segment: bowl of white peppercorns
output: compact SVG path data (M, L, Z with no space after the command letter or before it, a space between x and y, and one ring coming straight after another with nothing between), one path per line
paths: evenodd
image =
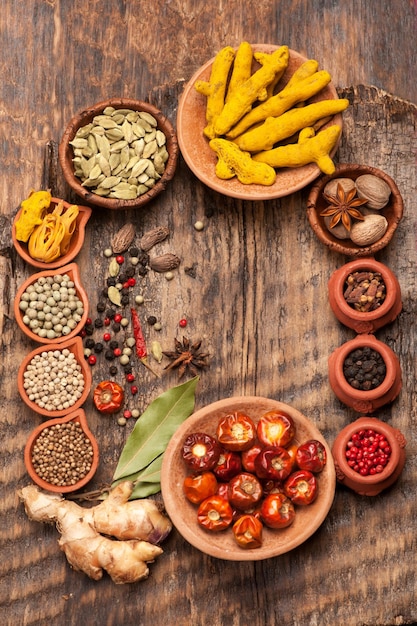
M67 493L79 490L91 480L97 469L99 457L98 445L95 438L88 427L85 412L81 409L72 412L63 418L56 418L42 423L31 434L27 442L24 453L25 466L34 483L43 489L54 492Z
M21 285L17 292L14 303L14 312L17 323L22 331L31 339L41 344L61 343L76 336L84 325L88 316L88 300L87 295L81 283L79 268L76 263L72 263L55 270L48 270L34 274Z
M79 336L61 343L39 347L28 354L21 364L18 373L18 388L22 399L29 408L42 415L52 418L61 417L81 407L87 398L91 387L92 375L84 356L82 340Z

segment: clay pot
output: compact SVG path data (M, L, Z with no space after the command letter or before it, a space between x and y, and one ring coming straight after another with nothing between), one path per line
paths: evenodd
M399 360L393 351L384 343L375 338L372 334L367 335L360 335L339 347L330 355L328 363L329 369L329 382L335 394L343 403L361 413L369 414L382 406L391 402L398 396L402 386L402 378ZM356 389L349 384L344 375L343 369L344 361L352 351L365 347L369 347L381 354L386 366L386 377L379 386L373 389L365 391Z
M16 239L16 222L21 215L22 209L18 211L13 222L12 229L12 238L14 246L17 252L22 259L32 266L45 270L59 268L66 264L70 263L80 252L85 240L85 228L93 210L87 206L77 205L79 210L76 220L76 225L70 244L68 251L53 262L47 263L33 259L28 252L28 246L27 242L22 242ZM48 212L52 212L59 202L62 202L66 211L72 204L58 198L53 197Z
M339 321L359 334L372 333L395 319L402 310L401 291L399 283L396 277L388 267L372 258L366 258L352 261L344 265L333 273L328 284L329 301L333 312ZM345 284L349 275L358 271L364 271L379 272L382 276L386 289L386 298L379 307L373 311L365 312L358 311L346 302L344 296Z
M67 493L76 491L85 486L92 478L96 472L99 460L99 453L97 441L91 432L88 427L85 412L81 409L72 412L63 418L57 418L44 422L35 429L31 434L25 447L24 456L24 460L27 471L33 482L43 489L57 493ZM33 447L37 439L43 430L56 424L68 423L69 422L79 422L84 434L90 441L93 451L93 455L91 467L89 471L83 478L73 485L59 486L51 484L42 479L36 472L33 466L32 459L32 453Z
M89 304L87 294L81 283L80 271L79 266L74 262L54 270L48 270L31 275L20 287L17 292L14 302L14 313L16 321L19 327L29 338L38 343L47 344L58 344L76 337L85 324L88 317L88 310ZM84 312L76 327L68 334L52 339L41 337L30 329L23 321L24 314L20 309L20 303L22 295L27 289L31 285L43 277L49 277L58 274L62 275L67 274L74 283L78 298L82 301Z
M333 445L332 450L336 471L337 481L361 495L372 496L376 495L393 484L399 477L404 467L406 456L405 450L406 440L403 434L389 425L374 417L360 417L354 422L345 427L338 435ZM347 444L353 434L362 429L371 429L385 436L389 443L392 451L389 461L382 472L374 475L362 476L348 465L345 455Z

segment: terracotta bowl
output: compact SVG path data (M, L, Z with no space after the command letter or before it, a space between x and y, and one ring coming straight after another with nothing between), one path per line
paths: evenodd
M234 397L216 402L197 411L180 426L171 439L164 454L161 475L161 490L167 512L176 528L189 543L204 553L221 559L235 561L253 561L265 559L285 553L295 548L307 540L319 527L326 517L332 505L335 491L335 471L329 447L321 434L312 422L292 407L271 399L247 396L249 397ZM317 439L325 445L328 461L323 471L317 475L319 484L319 494L315 502L305 507L296 507L296 516L291 526L281 530L274 530L264 527L263 536L263 545L259 548L251 550L244 550L237 545L230 528L224 531L210 533L199 526L197 522L197 507L189 502L183 494L183 482L188 472L181 456L182 443L187 435L200 431L214 436L219 419L234 410L244 411L256 422L263 413L275 409L281 409L290 414L296 425L296 444L312 438Z
M20 287L17 292L14 302L14 313L16 321L21 330L32 340L44 344L58 344L71 339L78 335L85 324L88 316L88 306L89 306L87 294L81 283L79 267L76 263L72 263L59 268L55 271L47 270L31 275ZM41 337L30 329L28 325L23 322L24 314L19 307L22 295L30 285L36 282L39 278L52 276L58 274L62 275L67 274L75 284L75 287L78 298L82 301L84 311L80 321L74 329L66 335L52 339Z
M74 411L62 418L52 419L42 423L31 434L24 449L24 460L27 471L33 482L43 489L51 492L60 493L68 493L76 491L85 486L93 477L97 470L99 459L99 451L97 442L90 430L88 426L85 413L82 409ZM41 478L35 470L32 460L32 454L33 448L39 436L44 430L57 424L69 423L70 422L78 422L81 426L83 433L89 440L91 444L93 452L92 464L88 473L76 483L72 485L58 486L50 483Z
M342 430L337 437L332 447L332 453L334 458L338 482L361 495L374 496L390 486L398 479L404 467L406 458L406 439L402 433L388 424L374 417L360 417ZM387 464L380 474L363 476L349 466L345 455L348 443L353 435L363 429L371 429L385 436L391 447L391 455Z
M58 343L38 347L27 355L19 367L17 380L20 396L27 406L37 413L50 418L56 418L61 417L80 408L86 400L91 387L92 377L90 369L84 357L82 338L76 336L75 338ZM34 356L46 351L51 351L56 350L61 351L67 348L75 355L76 359L80 366L84 379L84 388L80 398L69 408L55 411L47 410L41 407L35 402L30 400L24 388L24 374L30 362Z
M403 199L397 186L391 177L377 168L365 165L338 164L334 174L320 177L310 190L307 203L307 215L311 226L320 241L332 250L351 257L370 257L388 245L392 238L403 215ZM338 239L329 231L325 224L324 219L320 214L328 205L323 196L323 191L328 182L335 178L351 178L355 181L360 175L371 174L377 176L386 182L392 191L387 205L378 212L388 220L388 227L383 237L376 242L368 246L358 246L349 239Z
M175 130L166 116L154 106L144 101L125 98L113 98L93 105L77 113L70 121L62 137L59 147L59 161L66 181L74 192L85 201L98 207L115 210L133 209L140 208L152 200L165 189L169 181L173 178L176 168L179 150ZM102 197L94 193L92 189L82 186L82 181L74 175L73 158L73 150L70 143L74 138L78 129L90 123L96 115L100 115L108 105L117 109L130 109L150 113L157 121L157 126L165 135L167 141L166 145L169 157L165 165L165 170L162 176L148 192L134 199L125 200Z
M297 168L286 168L278 171L275 183L270 186L257 185L253 184L247 185L240 183L236 177L228 180L222 180L215 175L215 168L217 160L216 155L209 146L209 140L202 134L206 123L205 115L207 98L196 91L194 85L197 80L209 80L214 57L199 69L192 77L186 86L179 102L177 117L177 133L181 152L187 164L194 174L207 186L224 195L244 200L254 201L274 199L289 195L303 188L317 178L320 173L318 166L311 164ZM295 51L290 50L290 57L288 66L281 80L277 86L276 91L282 89L297 68L308 59ZM338 99L334 84L330 83L318 94L308 101L313 102L326 99ZM264 44L252 44L253 51L274 52L279 46ZM342 126L342 115L337 113L323 128L335 124ZM333 157L337 149L337 145L332 152ZM261 66L254 64L254 69Z
M70 246L68 252L51 263L47 263L33 259L29 254L27 243L16 240L16 229L15 224L21 213L22 209L18 210L12 226L12 238L14 246L20 257L29 264L35 267L43 269L51 269L60 267L72 261L79 253L83 245L85 237L85 227L91 215L91 208L81 205L77 205L79 209L79 213L76 219L76 227L71 239ZM57 198L52 198L50 207L47 211L52 212L55 207L61 200ZM69 202L63 201L65 209L71 206Z
M400 393L402 386L402 377L401 368L398 358L391 348L371 334L363 334L343 344L331 354L328 361L329 369L329 382L336 396L346 405L363 414L369 414L381 407L393 401ZM343 370L343 366L346 359L355 349L368 347L379 353L386 365L386 373L385 378L380 385L368 391L357 389L351 386L345 377Z
M333 273L328 283L329 299L332 310L339 321L359 334L374 332L396 319L402 309L401 290L399 283L395 275L388 267L372 258L360 258L347 263ZM358 311L346 301L344 294L346 287L346 281L351 274L357 272L380 272L385 286L385 298L379 307L371 311L366 312Z

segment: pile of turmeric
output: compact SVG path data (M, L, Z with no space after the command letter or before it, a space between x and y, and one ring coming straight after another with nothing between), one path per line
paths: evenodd
M320 170L327 174L334 173L335 167L330 155L340 137L341 129L337 124L320 130L336 114L343 112L349 105L348 99L323 99L316 102L309 101L331 82L331 75L326 70L319 70L317 61L310 59L300 65L283 88L274 93L289 64L289 50L287 46L281 46L271 53L254 52L249 42L242 42L236 51L229 46L221 50L215 57L208 81L196 81L195 89L206 97L206 126L203 132L209 140L209 145L217 154L216 174L219 178L228 179L235 176L244 184L272 185L276 179L276 169L288 167L301 167L310 163L316 163ZM259 67L253 71L256 61Z
M148 563L153 562L163 551L159 545L170 533L172 526L171 522L159 509L156 503L151 499L129 500L134 485L129 481L123 481L112 490L104 501L92 508L84 508L72 501L64 499L62 495L44 491L34 485L30 485L20 490L18 494L24 505L27 516L34 521L49 523L55 523L60 534L59 545L73 569L84 573L94 580L101 579L105 570L116 584L132 583L147 578L149 574Z
M28 244L28 254L34 259L47 263L54 261L66 253L70 247L71 239L76 228L76 222L79 210L77 205L70 205L66 210L62 200L50 211L52 198L50 191L37 191L31 193L21 204L21 213L15 223L16 235L17 240Z

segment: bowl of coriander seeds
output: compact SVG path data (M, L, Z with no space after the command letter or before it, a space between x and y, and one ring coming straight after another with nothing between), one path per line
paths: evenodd
M67 493L79 490L89 482L96 472L99 460L99 453L97 441L87 425L86 415L81 408L62 418L57 418L41 423L31 434L26 444L24 454L24 460L27 471L34 483L43 489L58 493Z
M59 160L65 180L76 194L88 203L103 208L115 210L140 208L152 200L165 189L175 172L179 153L179 149L175 130L166 116L152 104L138 100L126 98L113 98L93 105L77 113L69 122L62 137L59 147Z

